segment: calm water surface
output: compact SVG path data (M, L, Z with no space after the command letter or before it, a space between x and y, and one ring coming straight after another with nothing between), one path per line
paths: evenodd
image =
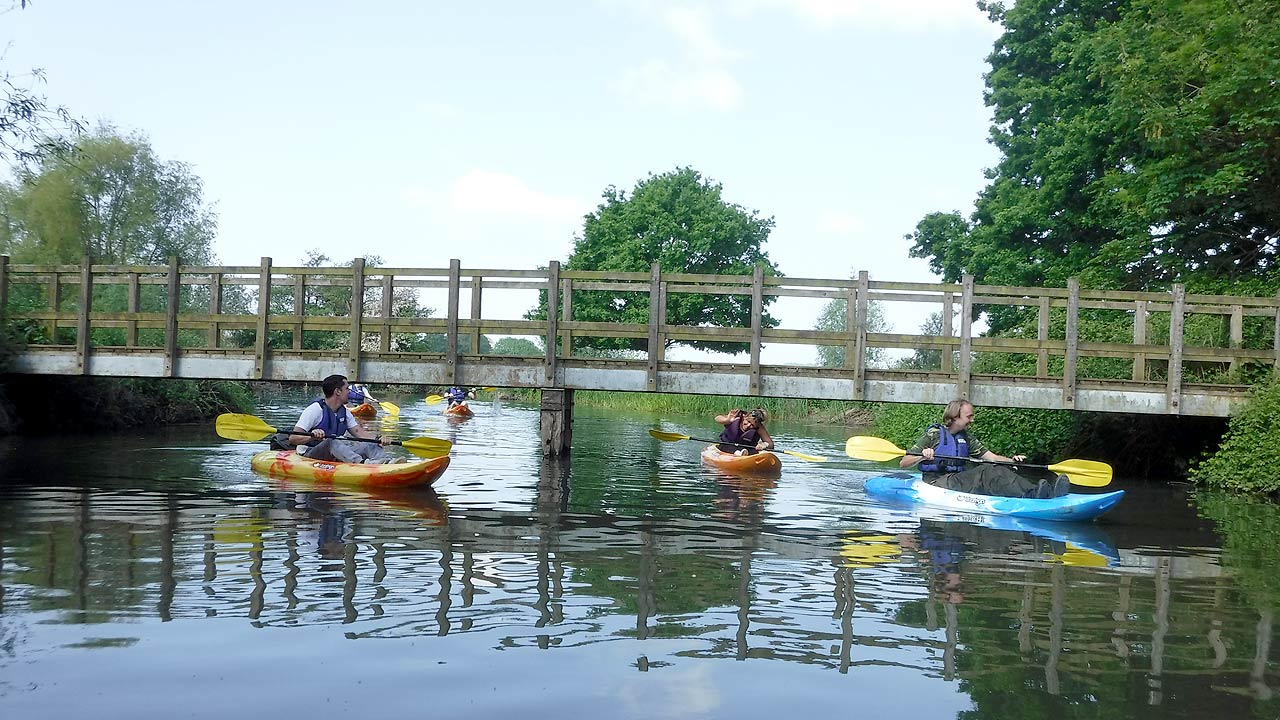
M1184 488L1119 484L1131 494L1105 524L1017 526L870 502L861 487L878 467L842 457L846 430L778 425L778 446L833 458L817 465L784 456L785 472L778 481L735 478L699 465L699 442L659 443L645 433L652 426L705 437L713 423L577 411L572 461L543 461L538 454L537 409L476 403L477 417L456 424L420 402L396 398L406 410L383 431L453 440L453 464L433 490L372 493L319 491L254 475L248 459L262 444L224 442L208 427L152 429L112 438L26 438L0 444L0 718L288 717L346 715L365 717L782 717L822 714L879 718L1280 718L1280 651L1274 614L1280 603L1280 513L1273 507L1213 496L1189 499ZM272 424L291 425L302 397L259 409Z

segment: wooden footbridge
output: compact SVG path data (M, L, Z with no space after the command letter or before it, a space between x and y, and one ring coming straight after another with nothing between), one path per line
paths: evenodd
M1088 290L1072 279L1065 288L987 286L966 278L959 284L872 281L864 271L854 280L775 277L669 273L655 265L646 273L567 271L553 260L545 270L464 269L456 259L443 268L370 267L358 258L348 267L281 267L264 257L258 266L150 266L13 264L0 256L0 313L25 342L9 362L12 373L308 381L339 372L365 382L538 388L571 393L575 389L938 403L963 395L979 405L1226 417L1248 392L1247 378L1280 366L1280 297L1194 295L1178 284L1167 293ZM767 297L847 301L846 331L762 326ZM750 298L753 322L745 327L674 325L666 310L675 298L687 296ZM941 314L940 335L868 332L869 304L925 303ZM574 300L586 292L648 305L646 323L589 322L574 316ZM842 348L841 367L761 364L761 349L776 343ZM1023 337L983 337L972 322L986 312L1015 306L1038 319L1036 331ZM749 348L740 362L674 361L664 357L669 345L683 341L738 342ZM485 298L513 290L548 301L546 319L487 318ZM485 335L534 337L546 350L536 358L486 353ZM636 338L647 350L606 358L583 350L581 337ZM877 348L933 358L933 365L908 369L868 364L869 351ZM1021 358L1025 374L983 374L984 358L996 355ZM403 311L404 300L432 292L443 300L438 316ZM1090 335L1102 326L1132 328L1121 338Z

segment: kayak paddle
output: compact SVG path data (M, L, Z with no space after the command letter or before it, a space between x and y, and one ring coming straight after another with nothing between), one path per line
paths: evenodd
M1069 459L1053 465L1038 465L1020 462L995 460L985 460L978 458L961 458L936 454L935 457L965 460L977 463L985 463L1044 469L1067 476L1072 484L1091 487L1102 487L1108 485L1112 478L1112 469L1110 465L1099 461ZM846 442L846 453L852 458L880 462L884 462L907 455L921 455L917 453L910 453L883 439L870 436L853 436Z
M440 403L444 399L443 396L434 394L432 395L428 395L425 399L426 405L432 405Z
M747 448L754 448L756 446L739 443L724 443L718 440L711 440L670 432L666 432L650 428L649 434L657 439L667 442L686 440L692 440L714 444L729 444ZM805 454L793 451L775 449L770 452L787 454L811 462L823 462L828 461L826 457Z
M378 404L388 415L399 415L401 411L400 407L391 402L381 401Z
M264 439L273 434L291 434L292 429L284 430L272 427L253 415L233 413L226 413L218 416L215 423L216 432L223 438L244 441L256 441ZM418 457L433 458L444 456L450 452L452 445L449 441L430 437L416 437L401 441L391 441L390 444L402 446ZM375 438L344 437L340 439L361 442L381 442Z

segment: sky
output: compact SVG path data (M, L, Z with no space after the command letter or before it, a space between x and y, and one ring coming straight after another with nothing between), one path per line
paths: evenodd
M254 265L266 254L278 265L298 264L313 249L340 260L376 253L387 267L446 267L456 257L464 267L530 269L568 258L585 213L593 211L609 185L628 190L647 176L689 166L723 186L723 198L777 222L764 250L789 277L836 278L867 270L873 280L935 282L925 260L910 258L906 236L929 211L970 211L998 154L987 141L991 114L982 101L985 60L999 31L970 0L499 0L471 3L388 0L375 4L296 0L200 2L36 0L25 9L0 14L3 70L43 68L45 96L92 124L103 122L147 136L159 157L189 164L219 217L216 255L221 264ZM812 328L823 302L782 299L769 311L788 328ZM517 318L534 300L519 293L485 295L485 317ZM914 332L931 308L886 307L894 332ZM813 349L770 345L764 362L812 362Z

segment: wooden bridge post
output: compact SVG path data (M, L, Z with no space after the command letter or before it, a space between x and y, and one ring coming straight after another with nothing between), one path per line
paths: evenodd
M942 323L942 336L949 339L954 336L953 317L954 312L953 303L953 293L946 290L943 294ZM954 369L954 352L948 345L943 348L941 355L941 372L950 375Z
M574 391L570 389L544 387L541 391L540 424L541 447L543 456L559 456L569 453L571 446Z
M446 346L446 372L450 380L450 385L456 385L458 381L459 370L458 361L458 329L460 297L460 259L450 259L449 268L447 309L448 307Z
M90 350L90 317L92 302L92 258L88 255L84 255L80 275L80 294L77 312L76 351L77 361L77 372L82 375L88 373L88 362Z
M573 303L572 290L573 282L572 278L561 278L561 321L565 323L572 322L573 316ZM572 331L565 329L560 332L561 349L560 353L567 358L572 357Z
M1040 298L1038 311L1037 338L1042 345L1037 354L1037 368L1036 373L1037 377L1049 377L1048 362L1049 354L1047 348L1043 346L1049 338L1051 310L1051 299L1046 296Z
M165 331L165 354L163 376L172 378L176 376L176 361L178 354L178 317L181 301L180 271L177 257L172 255L169 259L167 275L167 297Z
M1277 292L1276 299L1277 303L1274 326L1273 343L1274 359L1273 366L1276 372L1280 372L1280 292Z
M211 271L209 284L210 290L210 296L209 311L211 315L220 315L222 310L222 290L221 285L222 273L215 271ZM215 320L209 325L209 349L215 349L219 348L221 332L219 323Z
M957 392L959 398L968 399L970 394L972 355L972 313L974 289L974 277L967 274L962 276L961 325L959 361L960 365Z
M1243 346L1243 305L1232 305L1232 312L1230 318L1230 349L1237 350ZM1234 373L1239 369L1240 365L1239 357L1233 354L1229 367L1230 372Z
M751 322L750 371L748 394L754 396L760 395L760 359L762 340L763 284L763 267L757 264L754 269L752 291Z
M1135 345L1145 345L1147 341L1147 321L1148 305L1147 301L1135 301L1134 330L1133 341ZM1142 353L1136 353L1134 359L1132 379L1136 381L1146 381L1146 355Z
M258 301L255 343L255 365L253 378L258 380L265 378L265 370L269 345L268 338L268 320L270 312L272 259L268 257L261 257L260 274L258 288Z
M394 310L394 276L387 272L382 279L381 313L383 324L380 334L380 352L389 353L391 349L391 331L390 327Z
M852 400L863 400L865 396L865 376L867 337L867 324L869 297L869 271L861 270L858 275L856 295L854 333L853 381L854 385L852 396ZM849 358L845 358L847 366Z
M1174 285L1172 293L1173 299L1171 311L1169 338L1169 360L1166 395L1169 414L1181 414L1182 377L1183 373L1182 361L1184 342L1185 300L1185 285L1180 283Z
M558 324L559 302L558 303L560 265L558 261L554 260L549 262L546 288L547 294L547 324L545 340L544 381L545 387L554 385L556 372L557 356L556 348L558 336Z
M306 275L298 272L293 279L293 301L294 313L297 317L298 321L292 332L292 350L303 350L306 299L305 290Z
M54 313L55 317L49 321L48 329L50 340L50 344L58 344L57 330L58 326L57 314L60 310L61 280L59 272L55 269L50 273L49 296L50 309Z
M483 275L473 275L471 281L470 306L470 320L477 321L482 318L482 301ZM470 353L478 356L481 352L480 342L482 334L478 325L470 336Z
M1068 298L1065 337L1065 351L1062 384L1062 401L1064 409L1074 409L1077 377L1078 351L1078 320L1080 300L1080 284L1077 278L1067 279Z
M138 322L136 318L140 305L140 272L128 272L127 304L126 308L128 313L134 318L127 322L126 329L126 347L135 347L138 343Z
M9 255L0 255L0 322L4 321L7 312L9 281L8 277Z
M348 366L349 377L361 379L360 370L361 349L363 336L362 322L364 311L365 261L364 257L356 257L352 266L352 294L350 310L351 320Z
M651 264L649 288L649 308L647 358L647 387L649 391L658 391L657 381L659 365L662 361L663 351L663 338L660 328L665 321L666 312L664 295L662 291L661 270L659 263L655 262Z

